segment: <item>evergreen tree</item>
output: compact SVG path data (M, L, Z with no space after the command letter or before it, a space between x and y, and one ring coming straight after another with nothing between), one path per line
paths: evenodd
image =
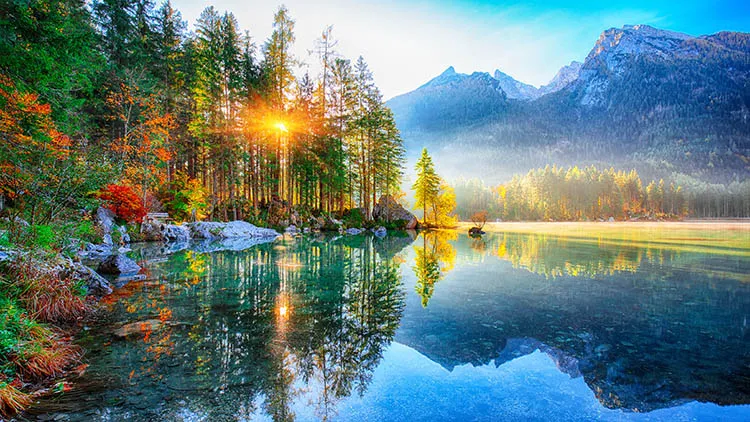
M441 182L439 177L435 171L432 159L429 155L426 148L423 148L422 153L415 166L416 174L416 179L412 187L415 192L415 208L422 208L423 214L423 221L427 224L427 209L433 207L437 199Z

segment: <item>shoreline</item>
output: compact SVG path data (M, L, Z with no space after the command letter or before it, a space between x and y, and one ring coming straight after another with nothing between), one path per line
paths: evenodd
M599 222L489 222L482 228L486 233L507 234L527 234L559 237L577 241L669 249L684 251L692 251L750 256L750 220L687 220L689 221ZM466 222L460 222L455 229L461 231L468 231L474 224Z

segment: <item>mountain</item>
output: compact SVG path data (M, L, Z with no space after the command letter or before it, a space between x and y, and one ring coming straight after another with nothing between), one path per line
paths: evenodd
M504 73L499 70L495 70L493 77L499 82L500 86L506 94L509 99L530 100L539 97L539 89L531 85L526 84L515 79Z
M573 61L570 64L562 67L548 84L543 86L538 89L539 96L559 91L577 79L584 63Z
M453 67L449 67L440 75L410 93L389 100L388 105L397 117L401 127L410 127L409 131L425 132L445 130L456 125L463 125L469 123L479 123L492 116L502 113L507 106L507 97L499 82L487 73L476 72L470 75L457 73Z
M574 62L562 68L550 83L535 91L499 71L494 78L485 73L457 74L452 68L418 89L389 101L410 154L427 146L440 164L438 169L448 177L480 177L491 182L503 182L513 174L546 164L633 167L647 177L724 182L747 179L750 174L750 34L729 31L698 37L641 25L609 29L602 33L583 63Z

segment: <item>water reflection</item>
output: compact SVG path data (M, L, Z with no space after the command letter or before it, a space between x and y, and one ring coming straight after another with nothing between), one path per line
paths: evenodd
M750 263L740 257L628 247L513 234L489 235L479 240L449 230L380 238L370 236L290 238L241 250L220 245L136 251L137 257L149 267L149 280L126 285L106 300L110 320L82 334L91 367L73 392L42 404L33 411L76 420L245 420L268 418L275 420L489 420L500 418L587 420L594 419L635 419L643 410L656 419L749 416L750 408L726 411L686 402L692 400L722 404L750 404L750 355L749 344L750 284L741 282L750 272ZM112 330L126 331L125 339L112 338Z
M455 264L456 250L450 241L455 241L459 235L454 231L433 231L421 233L415 243L414 250L416 255L414 262L413 270L417 278L417 284L415 288L416 293L421 297L423 307L427 307L430 298L434 291L436 283L452 270Z
M449 370L465 364L480 366L493 362L498 366L539 349L547 353L562 373L583 377L602 405L608 408L646 411L673 406L687 400L708 401L723 404L750 404L750 333L747 322L750 311L750 285L741 282L750 271L750 263L741 257L663 250L652 250L522 235L498 235L479 240L461 236L450 244L456 251L456 268L431 291L429 306L424 312L408 312L416 306L417 299L411 299L395 341L408 345ZM418 292L424 283L416 271L413 278L405 277L406 285L413 283ZM417 249L412 258L418 262L421 258Z

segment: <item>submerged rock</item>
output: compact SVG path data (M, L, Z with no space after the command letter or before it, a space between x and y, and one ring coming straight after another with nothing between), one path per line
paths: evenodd
M151 319L147 320L126 324L119 328L113 332L114 336L120 338L137 337L144 336L152 332L161 330L165 327L165 323L157 319Z
M99 273L113 275L129 275L136 274L142 269L136 262L124 255L120 254L116 254L110 256L100 263L97 270Z
M372 215L374 219L384 221L394 221L401 220L405 222L404 227L405 229L409 230L417 228L418 221L416 217L397 202L389 195L383 195L373 209Z
M477 227L471 227L468 232L470 236L480 236L485 234L485 233L481 228Z

